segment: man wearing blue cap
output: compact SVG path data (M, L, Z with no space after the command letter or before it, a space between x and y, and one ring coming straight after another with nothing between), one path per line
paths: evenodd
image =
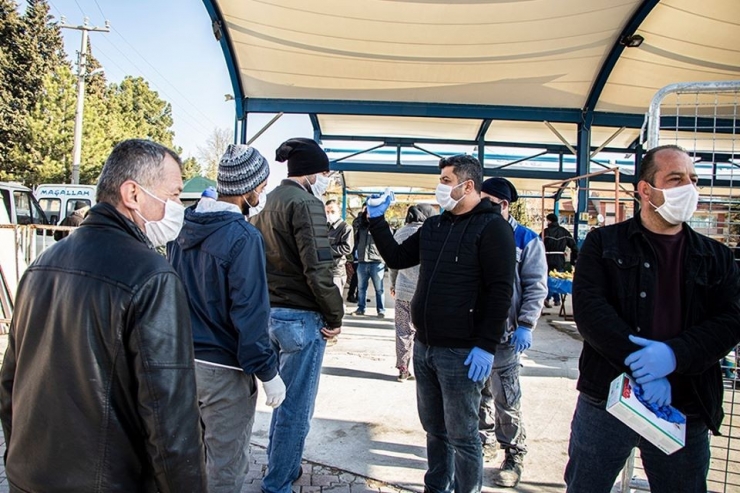
M492 373L483 389L480 412L480 430L485 452L497 443L505 450L505 457L500 469L494 476L494 484L503 487L515 487L521 478L524 456L527 451L525 443L526 435L521 412L521 390L519 378L520 354L532 345L532 332L538 321L547 293L547 263L544 246L537 233L517 222L510 214L510 205L518 200L518 193L513 184L504 178L494 177L483 181L481 196L501 206L501 213L513 229L516 248L516 266L512 300L504 336L496 348Z

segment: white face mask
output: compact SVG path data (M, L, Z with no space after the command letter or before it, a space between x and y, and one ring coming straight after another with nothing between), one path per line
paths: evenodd
M185 207L178 203L169 199L163 200L153 194L141 185L139 187L156 200L165 204L165 213L162 219L155 221L148 221L139 211L135 211L145 223L145 233L147 237L155 247L163 246L177 238L183 226Z
M336 222L340 219L340 215L337 213L335 214L327 214L327 219L328 223L332 224Z
M329 177L325 176L321 173L315 174L315 182L310 185L311 190L316 197L322 197L328 188L331 182Z
M258 200L258 204L253 206L249 203L249 208L248 217L252 217L256 215L262 211L266 203L266 195L267 195L264 191L259 193Z
M464 196L459 199L452 199L451 194L454 189L464 185L465 182L463 182L454 187L447 185L442 184L438 184L435 193L435 197L437 202L443 210L451 211L460 201Z
M696 210L698 205L699 193L695 185L691 184L678 187L665 189L658 189L649 184L654 190L658 190L662 192L664 197L664 204L658 207L649 202L654 208L656 212L662 216L668 223L675 225L681 224L690 220Z

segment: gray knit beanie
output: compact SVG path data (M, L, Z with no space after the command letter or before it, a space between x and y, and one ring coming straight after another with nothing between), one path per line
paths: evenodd
M241 144L230 144L227 148L219 163L217 178L217 191L219 195L229 196L242 195L253 190L268 178L270 172L268 162L255 148Z

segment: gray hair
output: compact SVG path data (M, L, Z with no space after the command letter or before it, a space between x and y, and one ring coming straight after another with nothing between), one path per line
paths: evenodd
M120 187L125 181L132 180L147 188L154 186L161 178L164 158L168 155L176 162L182 171L182 162L178 155L170 149L162 145L149 140L139 139L128 139L117 144L105 162L97 184L96 201L109 203L116 206L120 200Z

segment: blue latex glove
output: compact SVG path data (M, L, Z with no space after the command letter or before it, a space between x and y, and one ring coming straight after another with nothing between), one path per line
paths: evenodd
M475 382L484 381L487 379L491 372L494 356L490 353L477 347L471 348L471 350L463 365L470 366L467 377Z
M529 328L523 326L519 326L511 336L510 344L515 347L515 352L520 353L530 348L532 343L532 330Z
M671 386L666 377L663 377L641 385L640 386L642 390L641 395L645 402L655 405L659 407L671 405Z
M372 200L368 201L367 207L368 217L372 218L379 217L383 216L390 205L393 198L389 195L386 195L385 200L378 205L372 205ZM369 199L377 199L383 196L380 194L373 194Z
M641 402L652 412L658 417L669 422L680 424L686 422L685 417L677 410L668 404L659 406L657 403L646 401L646 395L648 387L651 383L657 382L659 391L661 393L660 387L667 386L670 400L670 385L665 378L658 379L644 386L636 385L634 389L637 399ZM661 383L662 380L666 380L665 384Z
M637 383L642 384L649 382L668 375L674 371L676 367L675 355L670 347L664 343L658 341L654 341L630 335L629 338L631 342L644 348L629 355L625 360L625 365L629 366L633 377Z

